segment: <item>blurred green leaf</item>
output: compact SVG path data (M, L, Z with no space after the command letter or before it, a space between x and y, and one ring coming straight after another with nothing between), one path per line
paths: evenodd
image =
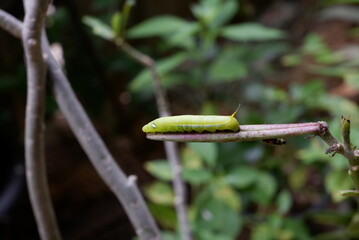
M253 230L251 231L251 235L250 239L253 240L271 240L275 239L274 232L268 224L262 223L254 226Z
M292 236L295 237L291 239L302 240L311 240L312 238L309 234L309 232L303 220L301 219L294 219L290 218L285 220L284 225L285 228L293 233Z
M146 187L145 191L148 198L154 203L162 205L173 205L174 194L173 193L172 189L169 184L164 183L160 182L156 182Z
M236 0L229 0L225 1L218 1L220 7L218 8L216 8L217 12L217 13L211 24L212 28L218 28L229 22L234 16L237 13L238 9L238 4Z
M211 172L208 171L204 169L190 169L184 168L182 172L182 176L185 181L193 185L197 185L208 182L211 178L212 176Z
M289 177L289 182L290 188L297 191L305 187L305 185L307 181L309 168L307 167L300 167L296 166L290 174Z
M166 231L161 231L161 233L163 240L180 240L180 237L176 234L172 232Z
M229 171L229 173L224 176L224 179L226 183L240 189L246 188L255 183L257 175L260 174L257 172L259 171L254 168L243 165L244 166L239 166L234 169Z
M325 89L324 84L322 81L318 80L313 80L303 85L293 84L290 87L290 94L293 99L301 103L307 104L307 105L311 104L311 105L315 104L314 98L315 100L317 99L321 96L325 95Z
M236 61L232 59L217 58L212 65L210 70L210 74L211 78L210 80L212 83L234 81L247 76L248 72L247 66L242 62L238 60Z
M344 75L344 79L345 83L349 85L350 87L354 87L357 90L359 90L359 72L353 71L352 72L348 72L348 73Z
M294 106L286 104L279 103L281 104L275 104L276 106L276 111L274 111L269 115L265 117L266 121L266 122L273 123L282 123L295 122L298 117L304 113L305 109L303 106ZM272 108L273 105L269 107Z
M214 190L213 195L214 193L214 198L224 203L235 211L239 211L241 208L241 202L239 197L237 193L228 185L224 184L221 184Z
M174 34L177 30L187 26L188 22L180 18L174 16L168 15L163 15L165 16L160 16L148 19L145 21L131 28L127 31L127 36L130 38L144 38L158 36L165 36L169 34Z
M284 66L289 67L293 67L299 65L303 60L301 56L297 54L290 54L283 56L281 60L281 62L282 62Z
M282 102L280 103L287 101L289 97L287 92L282 89L277 88L269 86L264 89L264 93L263 94L265 98L264 100L267 101L276 103L277 102Z
M273 176L267 173L263 172L262 172L257 175L256 183L251 189L250 194L254 201L255 201L260 205L264 206L269 205L271 201L274 194L277 188L277 184Z
M277 198L277 211L282 214L283 214L287 213L290 209L292 205L292 198L288 190L282 190L279 194Z
M325 177L325 187L327 190L331 195L334 201L338 202L346 199L345 197L341 196L340 191L340 190L344 190L353 189L353 184L351 178L345 170L340 170L336 171L330 171Z
M112 31L114 32L115 36L116 37L120 37L121 35L121 17L122 17L120 12L115 12L112 17L111 22Z
M351 117L351 122L353 126L359 124L359 106L355 103L345 98L329 95L325 96L321 96L316 103L312 103L315 104L315 105L332 113L333 116L339 120L341 115L350 115Z
M203 115L216 115L218 112L217 108L212 102L208 101L202 104L202 108L200 114Z
M359 213L355 213L352 218L348 226L347 225L347 229L348 235L352 237L353 238L358 238L359 236Z
M348 223L350 219L350 216L347 214L340 213L335 210L331 210L327 209L319 212L316 212L312 213L310 217L313 222L318 223L324 225L332 226L336 226L345 227Z
M328 64L337 63L343 60L343 58L341 54L331 51L329 47L326 45L318 34L311 33L306 36L304 40L304 44L301 50L303 53L314 56L317 62L325 64Z
M185 169L192 170L203 169L203 164L201 156L196 152L192 149L188 147L184 147L181 153L181 155L182 163Z
M293 239L300 240L308 240L313 239L309 235L308 231L306 227L303 223L303 221L297 219L283 218L283 216L277 214L268 215L268 220L255 226L252 232L251 236L251 240L275 240L295 240Z
M200 155L203 159L210 167L214 167L215 166L218 155L218 147L216 143L200 143L192 142L187 145Z
M177 225L177 220L176 213L173 207L169 207L167 206L149 203L148 205L151 212L155 218L159 221L162 226L168 228L175 229Z
M203 0L196 4L192 5L191 8L192 14L201 22L205 25L208 26L213 20L217 14L218 9L219 5L218 6L219 1L214 0L210 0L206 1L207 0Z
M122 22L120 28L121 26L121 34L123 38L127 29L127 25L128 21L131 11L134 6L136 2L135 0L126 0L123 6L122 11Z
M204 230L206 229L201 229L200 231L199 229L198 237L199 235L198 239L205 240L232 240L233 238L227 235L210 231Z
M209 76L209 80L211 83L222 82L227 82L237 80L244 77L248 75L248 63L250 58L244 49L246 47L236 47L229 45L228 46L224 46L221 52L219 52L215 59L212 62L209 67L210 72Z
M180 27L176 29L176 31L172 34L166 36L166 42L169 46L170 47L182 47L189 50L195 48L195 39L196 35L195 34L199 32L200 28L199 24L195 22L189 22L185 24L184 24Z
M145 164L145 169L152 175L157 178L161 180L168 181L172 180L173 177L172 170L167 160L154 160L153 161L147 162Z
M242 221L241 215L234 211L226 204L213 198L209 198L203 205L199 206L198 205L199 209L197 222L197 226L196 228L200 235L206 234L203 232L207 232L217 235L228 236L231 240L237 235L242 227L243 222Z
M311 164L315 162L328 162L330 156L326 156L324 153L327 146L322 140L318 138L315 138L310 140L310 145L305 148L298 151L298 155L301 160L305 163L307 164Z
M158 73L159 73L162 78L161 80L165 83L166 79L165 75L183 63L183 61L187 58L187 54L185 53L178 53L180 54L175 54L167 58L157 61L156 65ZM133 79L129 85L129 87L130 91L134 92L145 91L151 91L152 89L152 77L150 72L148 69L144 69Z
M263 26L259 24L255 23L242 23L244 24L229 25L231 26L224 27L221 33L222 36L230 40L239 41L263 41L283 39L285 36L284 32L280 30Z
M217 29L230 21L236 13L238 9L238 3L234 0L225 0L221 1L215 0L204 0L197 4L194 4L191 8L193 15L208 28L212 30Z
M102 38L107 40L111 40L114 38L115 34L111 28L110 26L103 22L99 19L94 17L88 16L84 16L82 20L85 24L92 28L93 33L98 36Z

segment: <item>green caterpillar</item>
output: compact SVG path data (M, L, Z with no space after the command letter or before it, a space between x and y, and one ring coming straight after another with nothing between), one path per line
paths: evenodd
M164 117L158 118L154 120L143 126L142 131L146 133L170 133L177 132L181 133L186 132L207 132L228 131L237 132L240 130L239 126L240 126L236 118L234 117L237 112L239 108L230 116L202 115L184 115Z

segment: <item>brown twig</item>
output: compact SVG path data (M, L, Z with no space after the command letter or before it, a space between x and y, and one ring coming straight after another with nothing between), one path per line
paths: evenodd
M320 122L316 123L288 124L280 124L279 123L277 127L276 124L264 125L240 125L241 131L232 133L228 132L210 133L165 133L147 134L147 138L154 140L165 141L188 142L230 142L251 141L268 139L279 138L283 138L291 136L298 136L312 134L320 134L324 129L328 129L326 123Z
M173 142L169 142L165 141L164 143L166 154L172 170L173 174L173 185L175 193L175 200L174 202L177 214L179 225L181 235L183 240L191 240L191 230L188 216L187 211L186 198L186 194L185 185L182 179L181 174L182 170L179 157L177 144ZM133 58L149 69L151 73L155 92L157 106L161 117L169 116L170 114L169 108L167 102L165 92L162 87L160 77L156 69L155 61L150 57L140 52L136 49L131 46L126 42L122 39L115 40L116 45Z
M22 40L26 58L27 76L27 98L25 128L25 149L26 171L27 184L31 202L41 239L45 240L50 239L56 240L61 238L54 213L48 188L44 152L44 125L46 64L45 64L41 48L41 34L44 24L48 2L47 0L39 0L35 1L24 1L25 11L25 16L22 31Z
M358 151L354 149L351 145L350 140L350 122L349 118L341 117L341 133L343 137L344 144L340 143L340 141L333 136L332 136L330 132L328 131L319 136L330 146L325 153L335 152L332 154L338 153L342 155L348 159L349 165L349 169L348 173L352 179L356 190L359 190L359 156Z

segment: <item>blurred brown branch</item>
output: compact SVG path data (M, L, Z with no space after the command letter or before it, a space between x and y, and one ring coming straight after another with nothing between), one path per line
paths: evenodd
M46 57L46 61L52 82L52 88L56 99L62 112L63 112L78 140L97 171L110 188L121 202L133 225L139 238L145 240L158 240L162 239L158 228L136 184L136 176L131 176L127 177L119 167L90 121L82 106L76 97L65 75L62 70L58 65L51 53L46 35L44 34L42 40L42 49ZM0 26L16 37L21 38L22 23L4 11L0 10ZM51 240L56 238L47 238Z
M181 236L183 240L192 240L191 231L189 222L187 206L186 201L186 195L185 185L181 175L182 170L178 151L178 147L176 143L172 142L165 141L164 144L167 157L174 175L173 180L173 186L175 193L175 202L174 202L177 214ZM169 110L168 103L165 92L162 87L161 82L161 78L156 68L155 61L151 57L140 52L134 48L121 38L117 38L115 42L117 46L133 58L149 69L151 73L153 82L156 99L157 106L160 116L163 117L171 115Z
M48 0L39 0L35 1L24 1L25 15L22 31L22 39L26 62L27 74L27 97L25 127L25 151L26 171L27 185L33 210L41 239L52 239L57 240L61 238L54 213L48 188L44 151L44 124L46 80L46 65L43 58L43 53L41 47L41 36L44 25L48 4Z

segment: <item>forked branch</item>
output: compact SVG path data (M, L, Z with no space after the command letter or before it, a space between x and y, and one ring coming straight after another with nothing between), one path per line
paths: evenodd
M64 73L55 60L50 51L49 45L46 36L43 34L42 45L42 49L47 57L46 61L50 74L52 82L52 89L61 110L69 123L72 130L99 174L121 202L131 221L140 240L162 240L160 232L152 216L149 211L139 190L136 185L136 178L133 176L127 177L119 167L92 124L72 89ZM0 11L0 27L4 28L16 37L21 38L22 24L12 16L1 10ZM48 239L57 239L49 237ZM53 229L49 228L50 232Z

